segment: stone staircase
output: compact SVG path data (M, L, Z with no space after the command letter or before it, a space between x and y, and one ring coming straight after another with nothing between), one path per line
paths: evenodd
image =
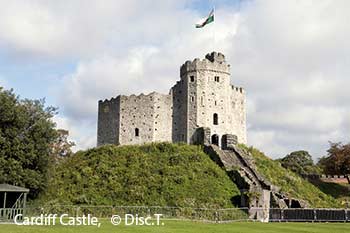
M205 145L204 150L211 158L214 161L226 171L241 191L241 207L249 207L249 214L250 218L262 221L268 221L269 217L270 200L271 192L271 184L262 177L257 171L252 161L252 158L249 158L249 154L245 153L236 146L230 146L230 148L224 149L220 149L218 146L210 144L211 145Z
M204 146L204 150L210 157L214 161L225 170L241 191L241 199L240 207L249 207L249 215L251 219L256 219L265 222L269 220L269 208L286 208L291 207L286 203L299 203L300 208L306 207L302 200L289 199L284 193L281 193L279 187L273 185L258 172L253 159L252 155L248 152L241 149L236 145L231 144L222 149L216 145L206 144Z

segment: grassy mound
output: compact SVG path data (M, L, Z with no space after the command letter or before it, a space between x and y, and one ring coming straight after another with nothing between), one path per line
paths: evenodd
M93 205L131 205L199 207L222 208L233 207L231 201L232 197L239 195L239 191L223 170L210 160L200 147L182 144L154 143L140 146L114 146L110 145L79 152L59 165L54 172L54 176L51 180L47 191L41 198L46 204L50 203L71 204L80 205L84 204Z
M312 207L318 207L322 208L331 207L340 207L340 203L332 197L328 195L323 192L318 188L312 184L291 171L282 167L279 162L273 160L268 157L258 150L251 147L249 148L242 146L241 147L247 150L253 155L258 171L263 175L273 184L280 187L282 192L287 193L290 197L295 198L306 200Z

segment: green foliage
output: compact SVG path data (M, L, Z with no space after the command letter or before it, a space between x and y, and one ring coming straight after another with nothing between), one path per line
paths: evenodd
M59 129L55 132L57 132L57 137L55 141L53 142L51 147L52 147L51 153L52 159L55 162L53 163L58 163L62 160L72 155L73 154L72 149L73 146L75 146L75 143L71 141L68 140L69 132L69 131L61 129Z
M263 175L273 184L280 187L282 192L288 194L291 198L295 198L302 199L306 201L312 206L309 207L339 207L340 203L338 202L332 197L324 193L316 187L293 172L289 170L282 167L280 163L269 158L262 153L258 150L252 147L248 148L241 144L242 149L248 150L254 157L255 163L259 172Z
M28 187L31 191L31 196L35 197L38 193L44 189L47 183L47 175L51 143L55 140L56 136L55 125L51 119L55 112L55 109L51 107L45 108L43 100L22 100L11 91L5 91L0 86L0 178L0 183L6 183Z
M346 144L343 144L339 142L338 143L334 143L330 142L330 147L327 152L328 152L328 157L322 157L318 163L318 165L324 170L322 171L326 174L335 175L345 175L350 174L350 143Z
M311 174L320 174L320 168L314 165L311 155L306 151L295 151L289 154L283 158L278 160L284 168L289 169L296 173L300 175Z
M49 187L45 195L41 198L44 202L81 205L81 204L96 205L137 205L160 206L205 207L215 208L232 207L231 197L239 195L239 191L223 170L219 167L203 152L201 147L182 144L158 143L153 143L140 146L116 146L110 145L79 152L60 163L56 169L55 176L51 179Z

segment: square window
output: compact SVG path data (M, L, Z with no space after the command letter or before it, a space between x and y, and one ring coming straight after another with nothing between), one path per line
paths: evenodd
M190 76L190 81L193 82L194 82L195 78L194 80L194 76Z

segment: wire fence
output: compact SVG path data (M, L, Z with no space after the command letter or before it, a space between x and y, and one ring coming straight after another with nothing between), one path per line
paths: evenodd
M269 217L269 221L290 221L311 222L350 222L350 209L293 209L270 209Z
M124 216L127 214L136 215L142 217L154 216L156 214L161 214L163 219L183 219L203 221L221 222L238 221L262 221L262 216L268 216L264 221L275 222L286 222L290 221L311 222L350 222L350 209L284 209L272 208L268 209L258 208L233 208L221 209L199 208L177 207L140 206L64 206L60 205L58 206L42 206L38 207L32 206L27 207L25 211L25 216L34 216L54 214L60 215L67 214L70 216L81 216L90 214L91 215L100 218L110 218L114 215Z

